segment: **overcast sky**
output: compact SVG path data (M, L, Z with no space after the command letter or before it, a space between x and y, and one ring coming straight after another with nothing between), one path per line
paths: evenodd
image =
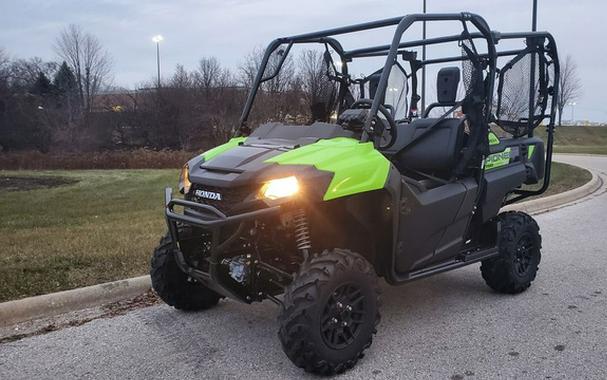
M265 45L273 38L421 11L421 0L354 0L338 1L316 0L297 1L277 0L229 0L207 1L179 0L150 1L118 0L0 0L0 45L12 58L25 58L38 56L46 60L58 59L52 47L54 39L65 26L71 23L78 24L98 37L114 59L114 85L130 88L143 81L153 78L155 74L155 49L151 39L155 34L162 34L165 38L161 46L163 76L170 76L178 62L193 70L201 56L215 56L226 66L235 70L252 47ZM604 97L607 87L607 52L605 40L607 29L607 0L539 0L539 30L549 30L556 38L562 61L568 53L574 56L583 85L583 94L575 106L576 119L607 121L607 106ZM449 12L470 11L484 16L492 29L504 32L530 30L532 0L428 0L428 12ZM386 29L376 36L374 42L388 43L392 32ZM429 30L430 35L441 34L440 26Z

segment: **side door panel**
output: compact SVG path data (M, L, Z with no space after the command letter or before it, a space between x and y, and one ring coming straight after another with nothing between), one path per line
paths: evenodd
M472 213L477 187L473 180L467 180L443 185L417 194L404 181L401 189L400 218L396 251L395 266L396 272L404 273L417 269L435 261L457 254L463 242L463 237Z

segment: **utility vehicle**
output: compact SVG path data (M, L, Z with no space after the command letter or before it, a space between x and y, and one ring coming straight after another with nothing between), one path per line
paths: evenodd
M287 356L305 371L321 374L335 374L352 367L370 345L380 318L379 277L392 286L479 262L483 279L496 292L514 294L526 290L535 278L540 260L541 240L537 223L522 212L499 212L504 205L544 192L549 184L559 66L555 41L547 32L500 33L491 30L482 17L466 12L454 14L416 14L278 39L270 43L262 58L232 139L190 160L183 168L178 185L183 197L174 197L170 188L165 191L165 208L169 231L153 254L151 272L153 288L166 303L184 311L211 308L224 296L247 303L268 299L281 306L278 335ZM448 24L457 33L414 41L403 34L422 22ZM362 33L385 28L394 29L391 44L345 48L365 40ZM436 102L420 107L423 75L423 71L436 78ZM320 47L321 54L308 54L304 69L294 69L295 47ZM537 126L547 127L547 144L532 134ZM438 47L431 59L419 54L423 46ZM361 62L358 69L371 68L366 75L353 75L349 68ZM456 49L456 53L446 54L447 48Z

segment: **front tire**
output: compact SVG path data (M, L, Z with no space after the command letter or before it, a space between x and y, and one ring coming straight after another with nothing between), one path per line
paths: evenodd
M195 311L207 309L216 305L221 297L219 294L190 278L178 267L174 254L174 248L171 237L167 234L160 241L159 245L154 251L151 261L150 275L153 288L158 295L165 303L178 309L190 311Z
M340 373L354 366L363 355L363 351L370 346L380 319L379 308L380 304L379 297L380 291L376 274L370 263L360 255L345 249L333 249L312 258L309 262L304 264L294 280L285 290L284 307L279 318L280 328L278 334L285 353L294 364L308 372L324 375Z
M541 257L541 237L539 233L539 227L534 219L527 214L520 212L507 212L498 216L501 228L498 240L499 256L483 261L481 267L482 276L489 287L500 293L515 294L525 291L536 277Z

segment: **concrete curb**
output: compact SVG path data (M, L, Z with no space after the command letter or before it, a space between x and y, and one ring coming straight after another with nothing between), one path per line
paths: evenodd
M68 312L105 304L136 296L146 292L151 288L150 276L143 276L75 289L17 300L0 303L0 328L31 320L46 317L50 317ZM592 170L592 179L580 187L558 194L503 207L502 211L511 210L518 210L533 214L545 212L573 203L593 193L603 186L603 180Z
M0 327L4 327L38 318L49 317L72 311L100 305L139 295L149 290L151 286L149 275L133 278L48 294L0 303Z

